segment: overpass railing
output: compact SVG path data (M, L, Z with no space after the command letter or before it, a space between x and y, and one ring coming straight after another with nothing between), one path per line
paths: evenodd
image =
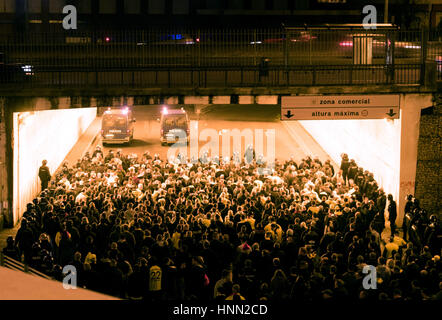
M268 58L270 64L290 66L297 65L331 65L352 64L360 59L360 47L368 48L367 64L382 64L389 60L397 64L418 63L422 62L423 48L432 53L442 53L441 38L438 33L415 30L315 29L289 28L257 29L192 29L182 28L178 29L152 28L148 30L132 30L85 32L71 30L58 33L0 33L0 51L5 53L7 61L52 67L65 66L110 68L119 67L123 68L135 66L145 67L150 66L189 66L198 67L241 66L245 67L258 65L262 58Z
M136 88L150 87L159 88L176 88L180 87L195 88L234 87L273 87L296 86L347 85L387 85L396 84L417 85L421 83L422 64L403 64L391 66L381 65L333 65L293 66L289 67L279 66L272 66L265 70L255 67L206 67L144 68L111 68L104 70L93 70L86 68L36 68L33 76L11 80L3 85L4 89L10 86L16 88L79 88L108 87L112 86Z
M23 86L61 86L116 85L139 86L144 84L159 87L175 87L182 80L182 86L235 85L243 86L276 85L349 84L417 84L422 78L425 61L437 62L438 68L438 78L442 81L442 37L439 31L411 30L319 29L285 28L263 29L152 29L146 30L84 32L73 30L56 33L0 33L0 49L5 65L32 65L34 76L21 78L3 73L3 82L23 82ZM266 78L259 77L260 70L266 72L270 75Z

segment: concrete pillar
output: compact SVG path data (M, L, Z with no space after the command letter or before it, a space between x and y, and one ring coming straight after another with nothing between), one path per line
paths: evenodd
M401 137L400 160L400 171L399 194L399 199L397 199L398 211L398 220L396 224L401 225L403 219L406 200L405 199L407 194L415 194L415 189L417 162L418 146L420 119L421 108L423 109L433 105L433 94L405 94L401 96L401 114L400 118L401 122Z
M13 196L12 192L13 188L13 177L12 170L13 172L12 133L12 114L16 104L13 104L13 98L8 98L0 97L0 214L3 218L3 227L13 227Z

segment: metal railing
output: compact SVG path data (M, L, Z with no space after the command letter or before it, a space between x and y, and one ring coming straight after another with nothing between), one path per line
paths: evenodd
M180 80L182 86L214 86L305 85L322 84L326 85L341 84L418 84L425 60L437 61L442 55L442 38L439 33L422 30L409 31L395 30L309 30L280 28L243 30L233 29L158 29L127 31L93 32L70 31L62 33L0 34L0 52L4 53L5 64L20 64L33 66L35 74L32 80L21 78L14 81L26 87L53 86L122 85L136 87L142 85L154 85L158 87L175 87ZM269 74L268 78L259 77L260 70L263 66L264 60ZM437 76L442 79L442 58ZM8 78L6 82L15 83Z
M151 30L145 31L121 31L85 33L79 32L71 32L60 34L33 33L29 34L0 34L0 52L6 52L8 61L32 64L38 66L86 66L93 67L176 66L251 66L259 64L262 58L270 58L271 64L288 66L297 65L329 65L354 64L356 39L363 38L369 41L372 63L377 64L384 63L390 54L398 63L419 63L422 58L421 48L424 35L423 31L345 30L307 30L266 29L240 30L229 29L221 30Z
M50 280L52 280L52 278L44 274L39 271L29 267L28 265L18 261L0 252L0 266L8 268L12 270L23 272L36 276L37 276Z

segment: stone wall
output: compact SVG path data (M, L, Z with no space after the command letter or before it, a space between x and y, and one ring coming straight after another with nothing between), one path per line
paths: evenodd
M431 113L424 109L421 116L419 139L418 144L418 155L415 192L415 197L418 198L422 207L432 214L434 213L438 214L439 218L442 218L442 211L441 207L442 199L442 177L441 154L442 120L442 93L435 96L435 106Z

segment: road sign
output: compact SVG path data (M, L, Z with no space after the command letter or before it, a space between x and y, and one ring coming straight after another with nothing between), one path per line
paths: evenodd
M281 104L281 120L333 120L356 119L398 119L400 115L399 95L369 95L349 96L344 95L340 96L308 96L282 97Z

